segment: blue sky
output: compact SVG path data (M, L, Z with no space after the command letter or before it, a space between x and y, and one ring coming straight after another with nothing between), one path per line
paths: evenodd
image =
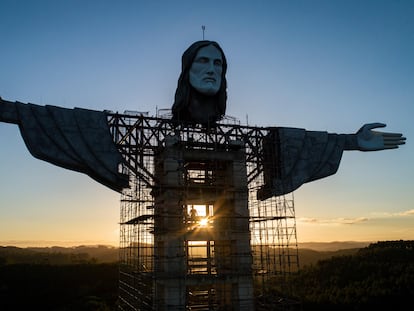
M180 68L182 52L193 42L202 39L201 25L206 25L205 38L219 42L228 60L228 95L227 114L238 118L244 124L263 126L284 126L328 131L334 133L354 133L365 123L382 122L388 124L384 130L404 133L408 143L400 149L380 152L346 152L336 175L305 185L294 192L299 242L347 240L371 241L393 239L414 239L413 147L410 140L414 137L414 1L353 0L311 1L46 1L1 0L0 36L2 48L0 54L0 96L5 100L55 105L69 108L80 107L97 110L140 110L155 114L156 109L171 108ZM33 158L27 150L16 125L1 123L0 131L0 244L21 243L25 241L52 241L56 244L73 243L118 243L119 195L79 173L64 170Z

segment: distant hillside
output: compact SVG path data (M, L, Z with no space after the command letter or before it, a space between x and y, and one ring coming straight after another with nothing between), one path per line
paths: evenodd
M336 241L332 242L308 242L298 243L298 248L301 249L310 249L318 251L334 251L346 249L347 249L363 248L375 242L365 242L349 241L345 241L337 242L339 241Z
M94 263L110 263L117 262L119 258L119 250L117 247L101 245L93 246L87 246L83 245L74 247L61 247L57 246L49 247L33 247L21 248L13 246L0 247L0 264L19 264L23 263L60 265L65 264ZM299 261L300 267L314 264L321 260L330 258L334 256L349 255L355 254L361 248L367 247L370 243L368 242L350 242L310 243L299 243L298 247Z
M107 246L88 246L66 247L36 247L22 248L11 246L0 247L0 264L45 264L60 265L73 264L96 263L110 263L117 262L119 257L119 252L118 248Z
M321 251L298 248L302 269L297 274L293 274L281 283L279 278L272 278L268 283L266 292L260 296L260 302L266 303L266 310L299 310L284 303L299 302L302 310L310 311L315 310L380 310L384 309L397 310L407 310L412 303L414 292L414 241L385 241L374 243L359 249L353 248L331 251ZM89 264L96 263L101 259L92 256L99 254L106 256L110 253L117 257L118 248L103 246L81 246L65 248L57 247L32 249L12 247L0 247L0 310L51 310L104 311L117 310L119 275L118 263ZM73 259L72 264L53 264ZM315 264L304 266L306 260L311 263L320 260ZM26 263L14 264L18 261L26 260ZM354 252L354 254L343 256L346 252ZM74 263L82 259L87 261L83 263ZM281 303L278 309L276 303Z
M322 242L316 242L298 243L299 266L302 268L306 266L316 264L319 260L323 260L338 256L351 255L355 254L362 248L364 248L370 245L370 242L361 242L348 241L344 242L330 242L326 243Z
M329 259L321 260L315 265L304 267L297 275L293 275L287 287L291 289L291 295L302 303L303 310L407 310L412 303L412 298L414 294L414 241L396 240L398 241L384 241L373 243L367 247L359 249L355 254L346 256L335 256ZM274 288L277 289L278 284L274 282ZM272 295L275 291L269 291Z
M309 265L313 265L317 263L318 261L332 258L333 257L341 256L352 255L356 254L360 249L361 248L338 249L340 250L330 251L319 251L311 249L298 248L299 262L299 267L302 268Z

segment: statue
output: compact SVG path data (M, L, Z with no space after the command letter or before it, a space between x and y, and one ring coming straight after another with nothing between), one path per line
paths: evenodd
M96 111L79 108L69 109L53 106L43 106L6 101L0 98L0 121L18 124L23 138L29 150L33 156L64 168L84 173L104 185L119 192L128 186L128 177L118 171L119 164L123 161L122 157L111 138L105 112ZM397 148L405 143L406 138L400 133L379 132L373 129L387 126L382 123L364 124L355 134L336 134L308 131L303 129L278 127L268 128L269 132L263 142L263 149L265 185L258 193L258 197L262 200L272 196L285 194L293 191L305 183L334 174L337 170L344 150L377 151ZM215 127L225 114L227 94L226 90L227 86L226 77L227 61L223 51L217 42L204 40L195 42L182 55L182 71L179 78L172 111L172 119L177 126L191 126L199 123L208 130Z

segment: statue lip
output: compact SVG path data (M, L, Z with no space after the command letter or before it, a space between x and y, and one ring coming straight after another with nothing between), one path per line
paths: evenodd
M216 82L216 79L212 77L207 77L203 79L204 81L209 82Z

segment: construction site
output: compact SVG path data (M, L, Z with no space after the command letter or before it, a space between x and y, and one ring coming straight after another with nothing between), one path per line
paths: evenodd
M130 177L130 188L123 190L120 209L120 251L119 310L155 310L159 311L192 310L298 310L299 303L286 299L289 289L285 284L285 279L299 268L293 194L271 197L265 200L258 199L257 194L264 186L265 170L275 156L262 148L269 129L242 125L235 119L228 117L214 127L206 128L200 125L187 126L173 123L170 118L157 113L155 118L142 113L108 113L108 120L112 137L125 160L121 170ZM276 293L267 285L277 283L282 292Z

